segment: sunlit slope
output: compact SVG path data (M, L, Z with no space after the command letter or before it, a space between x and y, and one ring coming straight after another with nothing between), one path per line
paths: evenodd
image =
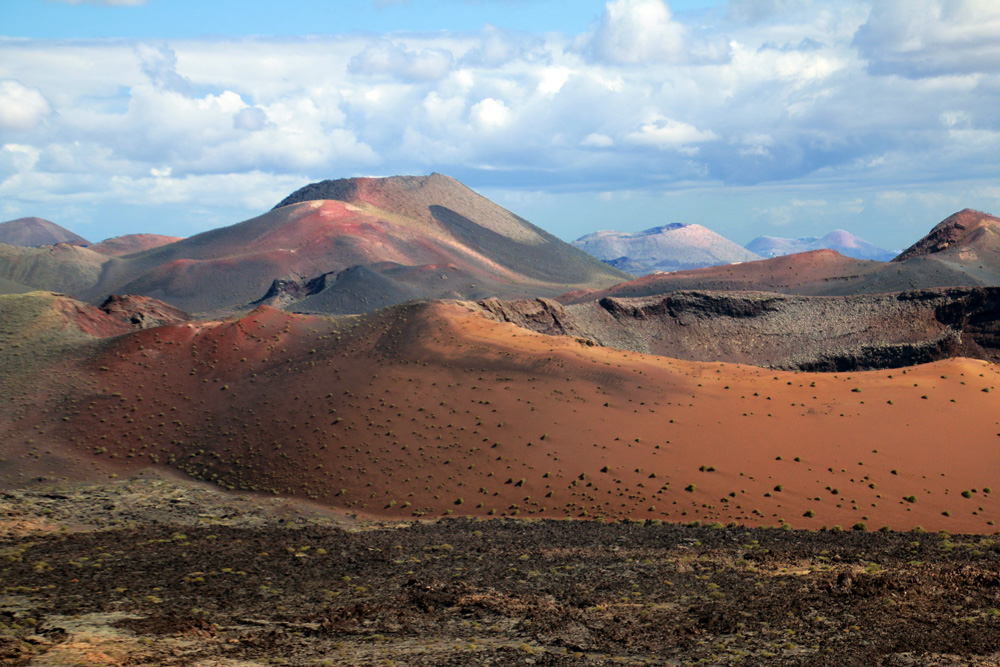
M72 470L78 476L118 473L151 465L165 466L228 488L294 495L363 514L403 517L452 514L665 519L776 524L780 519L799 527L868 525L993 533L999 507L991 488L997 474L995 453L1000 437L997 371L985 362L957 359L909 369L850 374L785 373L738 365L694 363L594 347L566 337L549 337L485 319L460 302L403 306L343 322L261 308L239 319L161 327L99 342L86 361L60 367L59 381L48 387L46 410L28 425L8 423L9 446L25 453L7 459L4 471L37 471L47 461L30 457L44 448L87 463Z

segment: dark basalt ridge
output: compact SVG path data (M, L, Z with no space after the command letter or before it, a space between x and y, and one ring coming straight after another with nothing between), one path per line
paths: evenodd
M583 304L567 305L544 299L514 301L486 300L477 305L485 316L549 335L565 335L611 347L690 360L748 363L778 369L813 371L852 371L894 368L959 356L1000 361L1000 288L996 287L927 289L887 294L834 297L806 297L754 292L735 293L702 291L674 292L663 296L640 298L604 298Z

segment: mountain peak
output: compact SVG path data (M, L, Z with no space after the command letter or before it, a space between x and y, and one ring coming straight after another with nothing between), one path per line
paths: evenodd
M51 221L36 217L25 217L0 223L0 243L17 246L32 247L62 243L83 246L92 245L89 241Z
M442 174L434 172L429 175L405 175L385 177L354 177L321 181L309 184L293 192L276 205L275 209L305 201L322 200L336 200L351 203L362 201L376 204L390 193L419 191L429 187L437 190L452 189L458 191L472 192L457 180Z
M657 271L670 271L720 265L754 260L760 257L699 224L673 223L635 232L602 231L586 235L574 241L573 245L618 268L641 275Z
M944 251L952 247L981 244L982 232L986 230L1000 231L1000 218L977 210L967 208L948 217L937 225L925 236L904 251L892 261L899 262L916 257L930 255ZM1000 250L991 246L990 250Z

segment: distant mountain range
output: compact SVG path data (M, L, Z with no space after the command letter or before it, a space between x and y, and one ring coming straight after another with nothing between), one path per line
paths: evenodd
M672 271L758 260L761 256L698 224L674 223L637 232L599 231L584 236L574 241L573 245L621 270L638 275L644 275L657 271Z
M579 292L564 295L559 299L565 303L574 303L606 297L649 297L680 290L761 291L799 295L822 296L889 293L917 289L964 286L1000 286L1000 218L982 212L966 209L940 222L930 233L890 262L883 262L846 257L835 250L823 249L740 264L649 275L594 293Z
M834 250L847 257L866 260L890 261L897 253L881 248L862 239L847 231L838 229L822 237L782 238L784 237L760 236L746 245L746 249L763 257L767 258L824 249Z

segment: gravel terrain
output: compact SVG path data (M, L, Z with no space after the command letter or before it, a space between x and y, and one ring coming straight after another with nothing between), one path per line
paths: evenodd
M7 493L0 501L6 529L0 547L0 665L691 665L996 665L1000 652L1000 541L994 537L707 527L634 522L607 524L580 521L452 520L379 524L326 514L304 506L276 512L273 504L160 478L86 487L46 487Z

